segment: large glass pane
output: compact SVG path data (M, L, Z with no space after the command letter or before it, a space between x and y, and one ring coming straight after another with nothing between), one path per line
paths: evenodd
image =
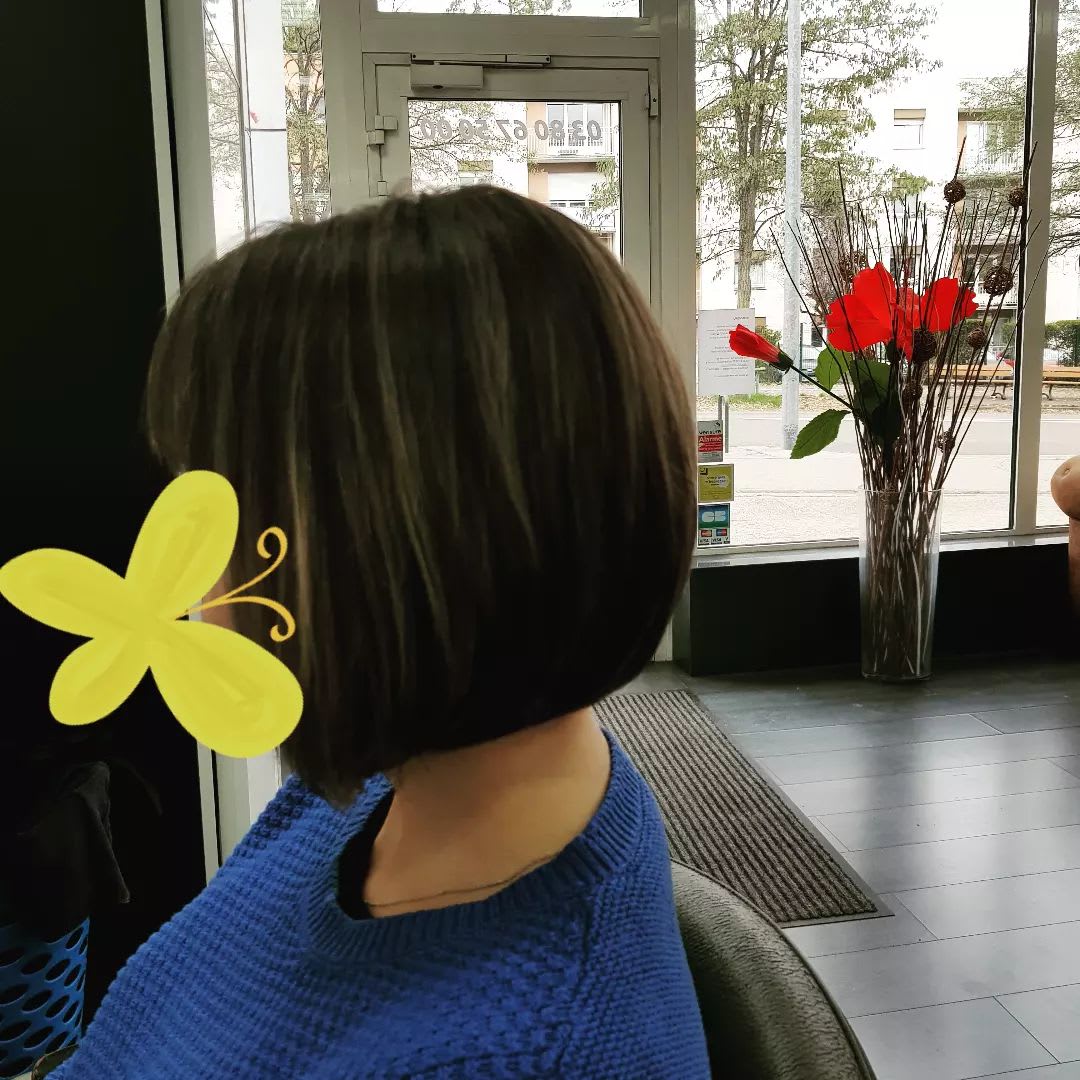
M378 0L378 10L388 12L454 14L588 16L596 17L636 17L640 15L640 0Z
M203 0L204 40L215 229L218 254L229 249L261 225L288 220L316 221L330 213L329 165L326 132L320 12L318 0L282 0L281 5L230 0Z
M1066 519L1049 495L1049 478L1062 460L1080 452L1080 4L1075 0L1062 0L1059 17L1058 66L1050 225L1050 257L1047 267L1046 335L1043 344L1044 368L1037 523L1041 526L1065 525Z
M330 209L330 180L325 111L325 92L320 14L317 0L282 0L282 26L285 61L285 92L289 189L289 215L293 221L316 221L328 216Z
M953 0L948 4L881 4L873 0L802 0L802 210L819 218L831 212L839 200L838 168L842 168L848 195L880 222L884 264L899 276L916 269L889 256L883 201L921 195L940 207L942 186L952 177L966 136L961 173L998 181L1013 167L1008 140L1022 130L1029 31L1028 4L1017 0ZM697 0L698 310L751 309L757 329L778 341L783 323L785 272L776 250L784 235L787 37L784 7L761 0ZM776 370L758 363L755 392L729 399L726 460L736 464L731 533L734 544L798 543L855 538L858 534L860 474L851 420L845 421L838 439L825 452L793 461L783 439L781 419L782 387ZM942 512L946 532L1007 527L1011 473L1012 390L987 398L951 473ZM1016 77L1021 112L1003 130L987 129L985 99L1000 80ZM812 370L822 343L814 327L824 313L802 316L802 336L792 351ZM804 384L799 393L799 426L830 405L825 396ZM719 402L707 397L697 401L700 419L716 419ZM1002 351L1014 318L1003 318Z
M611 103L414 99L408 104L412 183L416 190L435 190L481 183L495 184L549 204L597 233L616 254L621 254L621 196L619 174L619 104Z
M218 255L244 239L247 230L246 193L244 178L241 72L236 44L234 10L230 0L203 0L204 58L206 71L212 189Z

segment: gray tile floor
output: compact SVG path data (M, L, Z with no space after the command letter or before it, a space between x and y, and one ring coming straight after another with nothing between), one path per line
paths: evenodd
M692 679L670 665L655 665L627 691L689 689L697 693L723 730L804 811L854 869L896 913L886 918L798 928L788 932L852 1020L881 1080L1080 1080L1080 669L1076 665L1011 662L949 667L921 686L890 687L831 672Z

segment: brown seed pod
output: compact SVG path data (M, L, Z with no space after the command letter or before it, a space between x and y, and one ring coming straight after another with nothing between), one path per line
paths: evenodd
M988 334L981 328L975 328L967 335L967 345L974 351L978 351L986 347L989 341Z
M932 332L925 328L920 328L914 331L912 346L912 364L921 364L936 356L938 345L937 338Z
M999 265L989 269L983 279L983 289L990 297L1002 296L1008 293L1014 284L1013 272L1007 266Z
M922 395L923 389L921 383L912 381L906 384L901 394L902 404L906 410L910 410L918 402Z
M864 252L858 251L851 251L841 255L837 262L837 271L843 280L850 283L858 272L866 267L866 257Z
M966 188L963 182L956 177L944 186L944 196L947 203L952 204L958 203L964 199L966 195Z
M937 447L945 454L949 454L955 445L955 436L949 432L943 432L938 435L936 442Z
M1007 193L1007 200L1010 206L1018 209L1024 206L1026 199L1026 189L1021 185L1016 185Z

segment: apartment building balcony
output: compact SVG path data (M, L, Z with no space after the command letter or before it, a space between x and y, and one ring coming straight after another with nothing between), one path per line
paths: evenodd
M1004 297L991 296L983 290L982 281L965 281L964 286L974 291L979 312L991 307L997 309L999 302L1001 306L1001 318L1015 318L1019 302L1019 287L1017 283Z
M541 124L531 126L527 139L528 154L531 160L548 163L569 161L594 162L601 158L616 155L616 142L610 125L598 126L589 133L576 134L563 131L552 132Z
M1013 150L981 150L974 153L965 153L961 169L971 175L984 175L1021 173L1023 169L1022 156L1020 149Z

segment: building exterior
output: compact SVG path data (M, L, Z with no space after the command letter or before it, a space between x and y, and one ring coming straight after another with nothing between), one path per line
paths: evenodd
M882 169L895 168L930 181L929 193L937 192L953 175L959 162L960 172L967 177L995 178L1001 184L1014 175L1018 180L1022 171L1021 153L997 148L1013 142L977 113L965 107L964 83L968 80L946 61L939 69L874 98L868 104L876 125L856 149L882 163ZM1080 253L1072 252L1052 258L1045 269L1047 284L1047 323L1080 316ZM762 250L762 261L752 269L752 302L759 324L778 330L782 325L785 272L776 255ZM699 269L699 309L736 307L736 260L730 255ZM1019 297L1016 289L1005 298L997 329L998 345L1004 348L1014 323ZM804 349L808 352L821 344L808 319L804 316ZM981 306L989 300L969 267L962 275L974 290Z

